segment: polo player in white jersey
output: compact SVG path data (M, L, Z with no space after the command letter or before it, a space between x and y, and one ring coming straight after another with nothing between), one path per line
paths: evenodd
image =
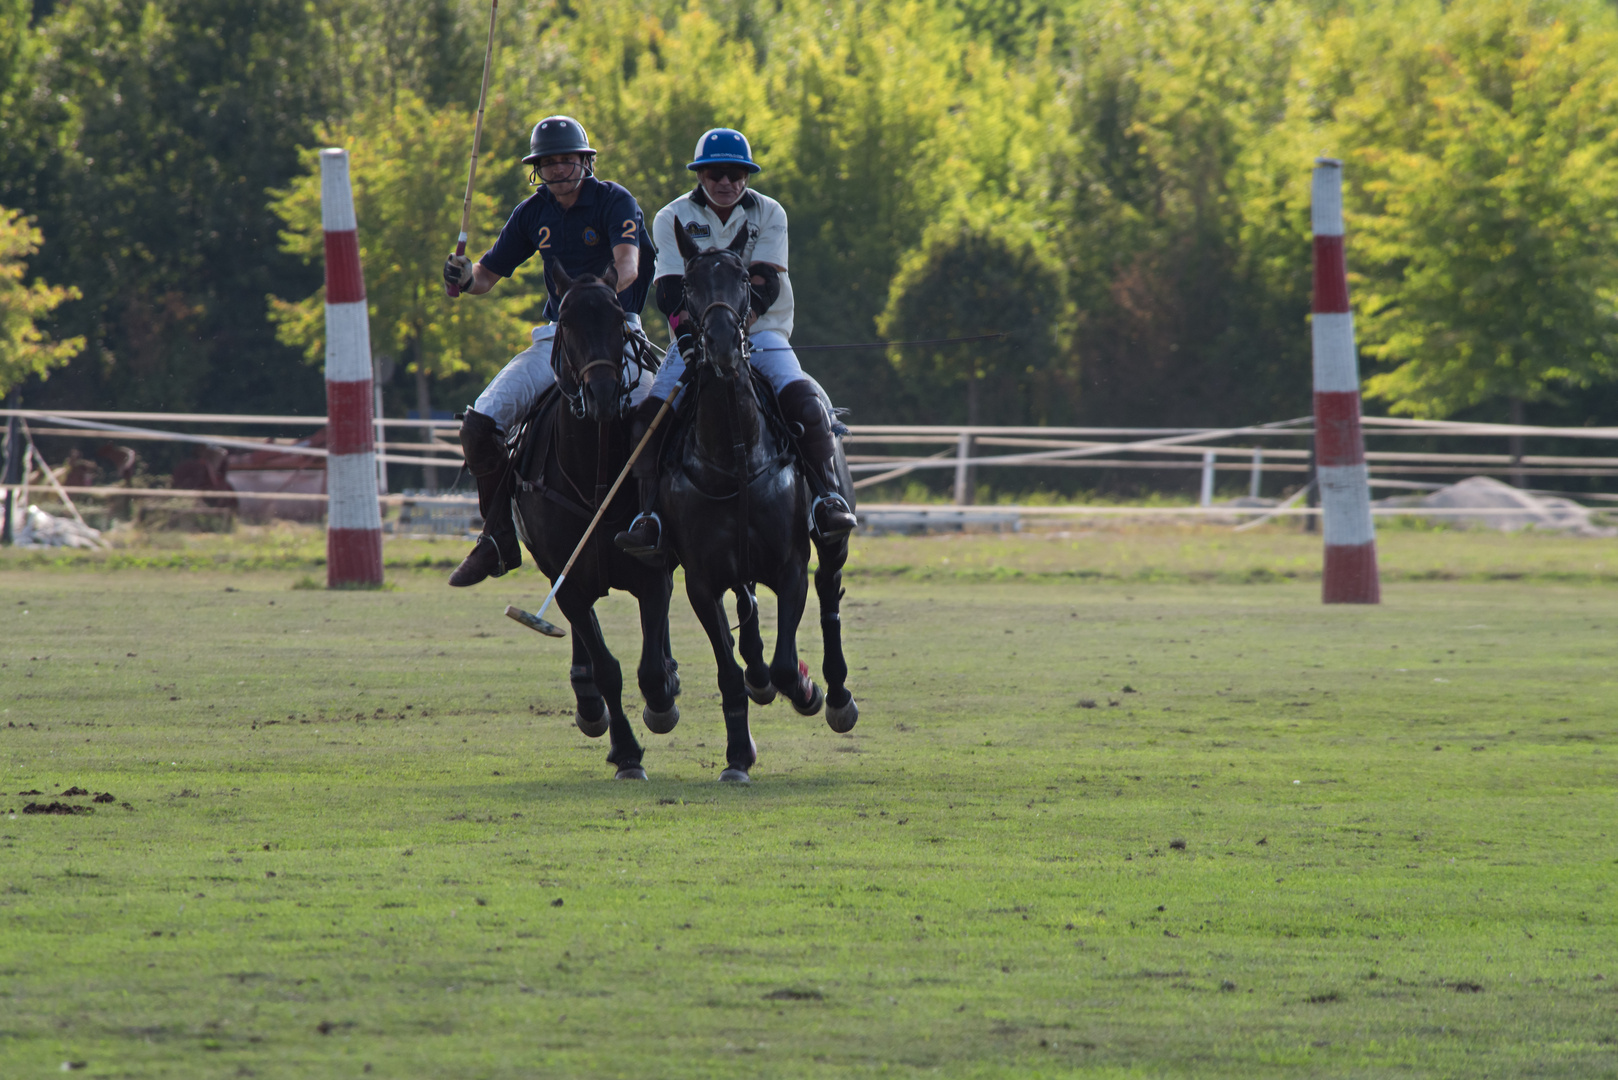
M699 185L658 211L652 233L657 255L654 272L657 303L669 320L673 341L646 402L637 408L637 429L641 431L685 374L685 358L694 352L698 327L691 313L683 310L683 262L674 231L681 230L700 249L725 248L743 231L748 238L741 253L753 279L749 329L751 365L769 382L795 439L801 469L815 498L811 517L813 530L821 539L846 533L858 523L839 489L834 434L817 385L805 374L789 342L794 320L793 295L788 270L788 227L786 211L777 200L748 189L749 177L761 171L744 136L734 129L716 128L701 135L688 170L698 173ZM635 465L641 500L641 514L614 540L623 550L651 562L661 563L662 522L655 511L657 454L648 452Z

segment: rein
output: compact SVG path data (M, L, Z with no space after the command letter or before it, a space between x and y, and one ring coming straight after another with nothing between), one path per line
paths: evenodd
M577 292L585 288L606 290L620 321L624 316L615 291L604 282L581 282L570 288L564 297L555 323L556 333L552 354L552 367L557 376L556 389L574 419L583 420L586 415L584 398L588 373L601 366L618 372L625 362L626 347L617 348L615 357L592 360L576 372L570 366L568 345L572 331L568 324L570 301ZM574 494L572 498L546 485L542 474L535 482L524 479L520 482L523 491L538 491L570 512L587 519L600 507L614 477L605 473L611 449L611 423L598 423L597 455L592 497L568 471L564 462L557 461L557 477ZM642 332L625 324L625 344L634 354L627 359L644 371L655 371L658 365L657 351ZM560 443L560 429L553 426L547 434L552 450L546 456L547 461L553 460ZM621 377L616 379L621 405L626 405L630 392Z
M603 358L591 361L578 371L573 371L568 364L569 353L567 346L570 330L566 318L570 300L582 289L605 289L611 297L613 306L618 309L619 320L623 321L623 313L615 291L604 282L585 282L574 285L563 298L556 320L556 334L552 354L552 367L557 376L557 387L574 416L581 419L585 416L584 392L588 373L598 367L621 368L624 349L619 348L617 358ZM620 397L626 399L629 392L619 377L618 386ZM636 364L640 363L639 355L641 350L637 349ZM572 383L573 390L569 391L567 383Z
M734 496L737 500L736 525L736 557L740 580L752 582L749 534L749 488L754 477L747 475L748 447L745 442L739 397L744 388L751 393L750 382L742 386L725 386L729 396L724 421L731 444L733 471L737 484ZM751 304L751 291L746 282L746 268L739 255L732 251L718 249L700 254L695 258L710 256L733 262L742 270L742 300L739 308L724 300L712 301L693 317L696 327L696 366L705 369L710 376L719 377L719 371L708 355L708 334L706 325L711 314L717 310L729 312L735 319L735 347L740 356L741 371L736 379L720 379L721 384L749 380L751 344L747 331L747 318Z

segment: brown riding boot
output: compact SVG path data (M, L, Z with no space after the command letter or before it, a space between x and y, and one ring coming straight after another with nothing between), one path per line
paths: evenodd
M461 438L466 464L476 483L484 528L474 548L450 576L449 585L456 587L471 586L489 577L498 577L521 565L521 549L512 516L511 501L511 473L503 440L492 418L468 409L462 425Z
M836 445L829 417L813 383L806 379L788 384L777 396L781 411L795 437L802 472L815 498L811 509L812 535L821 540L834 539L851 531L859 523L841 489L836 464Z

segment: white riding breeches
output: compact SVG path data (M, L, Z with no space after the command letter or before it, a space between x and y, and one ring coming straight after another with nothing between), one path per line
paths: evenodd
M765 330L750 335L750 361L753 367L766 378L776 393L791 383L807 378L786 336L775 330ZM676 346L671 345L650 392L661 400L667 400L677 383L683 378L686 365Z
M498 430L504 434L524 417L543 392L556 383L551 361L555 332L555 323L533 328L531 335L532 344L512 359L495 377L471 407L494 420ZM633 362L625 365L625 382L631 390L631 403L638 404L652 392L652 383ZM638 329L640 325L639 315L626 315L626 322ZM626 356L632 355L626 347Z

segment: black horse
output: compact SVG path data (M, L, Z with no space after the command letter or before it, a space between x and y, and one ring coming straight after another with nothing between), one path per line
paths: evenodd
M518 532L541 570L555 582L630 454L625 386L625 316L616 295L616 271L570 279L558 268L553 271L562 293L552 357L561 400L535 416L517 462L516 520ZM576 725L592 739L610 731L612 748L606 760L617 767L616 779L645 779L642 750L621 705L623 682L619 663L607 647L592 607L612 587L632 593L639 602L644 646L636 676L646 703L642 721L656 734L668 733L678 721L679 678L668 647L668 616L672 584L669 570L655 569L619 551L609 538L634 515L631 498L617 496L555 597L572 630L571 681L577 701Z
M759 405L744 337L750 300L748 271L740 254L745 232L727 249L698 250L682 230L676 230L684 271L685 308L698 324L696 356L687 358L692 403L682 409L683 427L671 433L658 493L668 524L669 542L685 569L687 595L714 648L727 733L727 765L719 779L746 783L758 755L748 725L748 700L766 705L782 692L801 715L814 715L826 704L828 724L839 733L853 729L859 711L846 685L847 669L840 638L841 571L848 554L847 534L816 544L820 564L815 576L825 648L823 670L828 692L823 696L796 655L796 634L806 603L810 534L810 494L795 465L787 431ZM765 667L754 587L761 582L778 597L778 632L773 660ZM736 593L745 671L736 663L723 603L725 591Z

